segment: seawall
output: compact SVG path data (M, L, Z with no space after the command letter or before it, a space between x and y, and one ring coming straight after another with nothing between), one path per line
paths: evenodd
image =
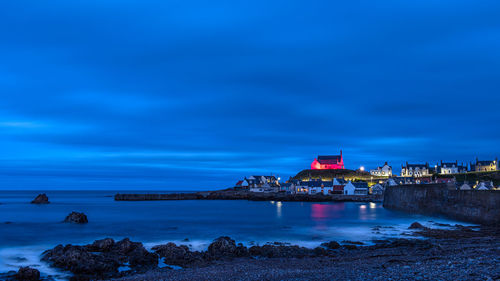
M500 223L500 191L457 190L453 187L449 187L445 184L423 184L421 185L405 185L388 187L385 192L383 204L385 208L398 210L415 213L434 215L442 215L454 219L483 224L496 224Z
M219 191L190 193L166 194L115 194L115 201L145 201L168 200L238 200L261 201L307 202L344 202L348 201L357 202L382 202L382 196L370 195L365 196L359 195L324 195L320 194L314 195L308 195L302 194L294 195L283 193L256 193L245 191L223 190Z

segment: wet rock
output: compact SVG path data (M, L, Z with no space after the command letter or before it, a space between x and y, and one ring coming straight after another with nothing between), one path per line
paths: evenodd
M17 273L16 275L16 279L22 281L36 281L40 280L40 272L36 269L35 269L28 267L21 267Z
M197 262L202 260L202 255L198 252L194 252L190 251L188 247L184 245L180 245L178 246L174 243L171 242L166 244L156 246L152 248L160 257L164 258L164 262L169 265L185 266L189 264Z
M74 223L83 224L88 223L88 221L87 217L84 213L72 212L65 218L64 222Z
M97 276L102 279L117 276L119 266L128 265L136 272L151 269L157 267L158 263L158 255L150 252L145 249L142 243L131 241L127 238L115 243L113 239L107 238L101 240L97 240L87 246L59 245L54 248L43 253L42 260L48 262L53 266L62 269L70 271L76 275L71 280L95 280Z
M43 252L42 260L50 263L55 267L71 271L72 273L79 274L101 275L107 273L116 273L120 264L116 257L95 254L88 251L86 247L81 246L65 245L67 246L58 245L54 249Z
M235 255L236 249L237 247L235 241L230 238L231 237L224 236L216 239L209 245L208 250L208 254L215 258L230 257Z
M355 245L349 244L345 244L347 245L343 245L342 247L348 250L353 250L357 249L357 246Z
M425 227L421 224L418 222L413 222L408 229L424 229Z
M94 241L92 244L86 246L86 247L89 251L98 252L108 252L112 249L115 244L115 242L113 239L109 238L107 238L103 239Z
M341 242L345 244L358 245L364 245L364 243L363 242L355 241L354 241L345 240Z
M31 200L31 204L46 204L50 203L46 194L39 194L32 202Z
M329 249L339 249L341 246L338 242L334 241L329 241L331 242L327 242L320 244L323 246Z

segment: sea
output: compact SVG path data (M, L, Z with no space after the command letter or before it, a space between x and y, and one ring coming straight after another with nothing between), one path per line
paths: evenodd
M228 236L247 246L276 242L290 243L307 247L315 247L326 241L359 241L369 244L375 240L400 237L412 234L408 227L411 223L417 221L425 225L438 228L438 224L452 224L463 223L439 217L432 217L383 209L382 203L338 202L329 203L228 200L143 201L132 202L122 201L114 201L114 195L119 191L45 191L51 204L37 205L29 203L41 192L37 191L0 191L0 273L16 270L21 266L31 266L40 270L43 275L50 275L56 280L66 280L69 276L67 272L61 272L40 261L41 253L60 244L87 244L99 239L110 237L117 240L127 237L134 241L142 241L147 248L168 242L187 245L194 250L205 250L214 239L221 236ZM89 223L83 225L64 223L64 217L73 211L83 212L87 215ZM128 191L122 193L172 193L175 191Z

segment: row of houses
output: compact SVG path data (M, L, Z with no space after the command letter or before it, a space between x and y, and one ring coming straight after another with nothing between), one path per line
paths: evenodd
M401 177L414 177L418 178L423 177L430 176L434 174L439 174L443 175L456 174L471 172L486 172L499 170L499 166L498 159L492 160L479 160L477 157L475 163L471 162L468 169L468 165L463 163L459 164L458 161L452 162L445 162L441 161L433 166L428 163L422 164L407 163L401 166ZM370 171L371 176L392 177L393 175L392 168L386 161L384 165Z

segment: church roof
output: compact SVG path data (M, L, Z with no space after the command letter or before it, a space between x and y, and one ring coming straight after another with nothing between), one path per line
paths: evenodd
M321 164L336 164L341 162L342 160L342 159L341 155L331 155L329 156L318 156L317 159Z

